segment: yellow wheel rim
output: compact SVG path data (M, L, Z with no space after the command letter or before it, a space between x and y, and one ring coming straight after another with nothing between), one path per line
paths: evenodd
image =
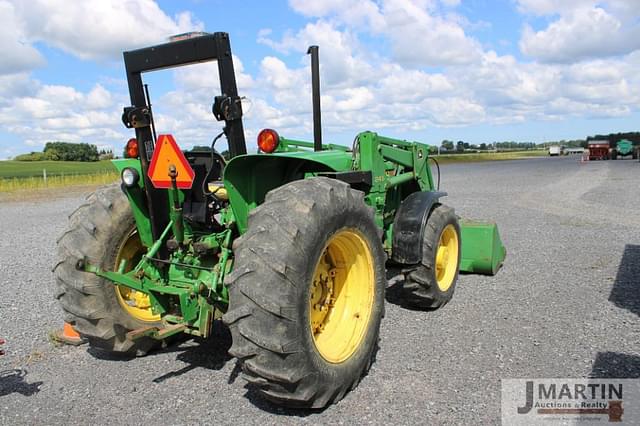
M458 234L455 227L450 223L443 230L440 236L436 256L436 279L438 287L442 291L446 291L450 288L454 281L458 264L459 256L459 245Z
M316 348L325 360L332 363L341 363L353 355L361 344L367 331L373 308L375 285L375 275L371 250L362 235L354 229L344 229L332 236L324 249L316 266L310 291L309 314L310 327Z
M134 290L124 286L116 285L115 290L117 298L121 306L129 315L138 320L146 322L153 322L160 321L161 317L153 313L151 307L150 299L148 295ZM137 264L145 250L136 231L132 230L128 235L119 248L114 267L114 271L118 269L122 260L127 260L125 271L130 271Z

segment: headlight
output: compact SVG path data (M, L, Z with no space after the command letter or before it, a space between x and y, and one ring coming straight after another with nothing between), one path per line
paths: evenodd
M139 176L138 171L132 168L125 168L122 172L121 177L122 181L126 187L132 187L138 184L139 178Z

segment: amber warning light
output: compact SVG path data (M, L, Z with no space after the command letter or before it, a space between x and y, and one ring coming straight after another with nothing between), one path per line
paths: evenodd
M279 142L279 136L275 130L269 129L263 129L258 135L257 139L257 143L259 148L261 152L268 153L272 153L277 149Z
M138 144L136 139L132 138L127 142L125 150L126 156L128 158L137 158L138 156Z

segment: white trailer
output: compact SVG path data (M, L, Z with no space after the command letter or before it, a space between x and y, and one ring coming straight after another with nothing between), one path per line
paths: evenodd
M557 156L561 155L561 147L556 145L551 145L553 146L549 146L549 156Z

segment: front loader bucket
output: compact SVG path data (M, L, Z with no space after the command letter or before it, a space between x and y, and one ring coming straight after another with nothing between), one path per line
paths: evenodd
M460 268L461 272L478 274L495 275L502 265L506 256L506 250L502 243L495 223L484 223L464 220L460 220L462 253Z

